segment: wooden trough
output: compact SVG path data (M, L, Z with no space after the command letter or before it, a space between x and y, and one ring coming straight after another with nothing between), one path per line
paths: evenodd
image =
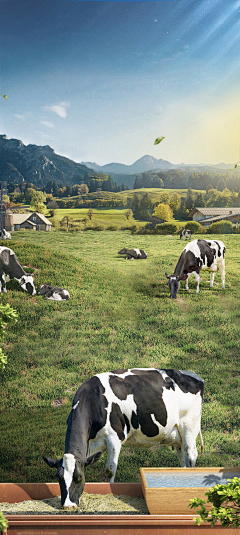
M177 514L172 510L172 514L126 515L64 515L5 515L9 525L4 535L178 535L236 535L236 529L221 527L220 523L213 528L208 525L204 524L199 527L193 524L194 514L189 510L188 514ZM0 483L0 511L2 502L13 503L28 500L51 498L60 494L59 483ZM140 483L86 483L84 490L88 493L127 495L138 497L144 497Z
M140 476L142 489L149 513L155 515L168 515L172 514L176 515L189 514L192 510L188 507L190 500L196 497L206 500L205 494L209 489L217 484L226 484L228 479L232 479L235 477L240 477L240 469L234 468L205 467L203 468L140 468Z

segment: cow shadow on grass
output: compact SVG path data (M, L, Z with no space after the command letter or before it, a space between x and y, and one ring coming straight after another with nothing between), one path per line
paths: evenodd
M134 284L134 288L136 292L149 297L159 299L165 299L171 296L168 288L168 284L164 281L160 281L156 283L154 282L149 282L146 280L140 280L135 283Z

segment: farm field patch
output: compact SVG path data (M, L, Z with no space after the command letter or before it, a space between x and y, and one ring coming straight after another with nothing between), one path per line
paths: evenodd
M217 235L210 238L222 240L226 246L226 291L221 290L220 274L216 274L214 288L209 290L209 274L204 272L200 284L200 294L196 296L194 278L190 278L189 292L185 292L183 283L176 301L170 301L165 271L171 275L185 243L176 236L134 236L129 231L105 232L44 232L18 231L6 245L12 248L27 271L33 272L37 291L43 283L65 287L72 297L68 302L50 302L37 295L33 297L19 289L17 281L8 282L8 294L1 296L2 303L9 303L18 313L18 322L7 329L3 350L9 360L1 379L0 477L2 482L44 482L54 480L54 476L41 458L43 454L55 458L63 455L67 419L75 392L81 383L95 373L125 367L154 367L193 370L205 379L205 392L202 421L202 430L205 448L204 457L199 454L197 466L238 466L240 458L239 359L239 304L240 291L239 268L239 235ZM139 466L178 466L177 455L168 447L155 447L148 450L123 448L119 460L116 481L139 481ZM117 253L123 247L139 247L149 253L146 260L127 261ZM103 481L106 458L104 454L97 464L86 469L86 481Z

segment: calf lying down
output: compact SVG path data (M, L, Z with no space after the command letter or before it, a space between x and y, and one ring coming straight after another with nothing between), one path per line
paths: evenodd
M54 286L50 286L49 284L45 284L41 286L39 293L39 295L44 295L45 298L51 300L60 301L64 300L68 300L70 299L70 295L68 291L62 288Z
M117 253L121 255L126 255L126 259L132 259L130 260L137 259L146 259L147 257L147 253L143 250L135 248L130 250L125 248L124 248Z

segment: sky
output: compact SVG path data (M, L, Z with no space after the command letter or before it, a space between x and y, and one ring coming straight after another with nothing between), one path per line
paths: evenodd
M19 139L25 144L49 145L58 153L78 162L95 162L101 165L116 162L130 165L146 154L178 164L204 163L209 164L234 163L240 159L240 0L162 0L158 1L38 0L0 0L0 134ZM155 138L166 137L159 145L154 145Z

